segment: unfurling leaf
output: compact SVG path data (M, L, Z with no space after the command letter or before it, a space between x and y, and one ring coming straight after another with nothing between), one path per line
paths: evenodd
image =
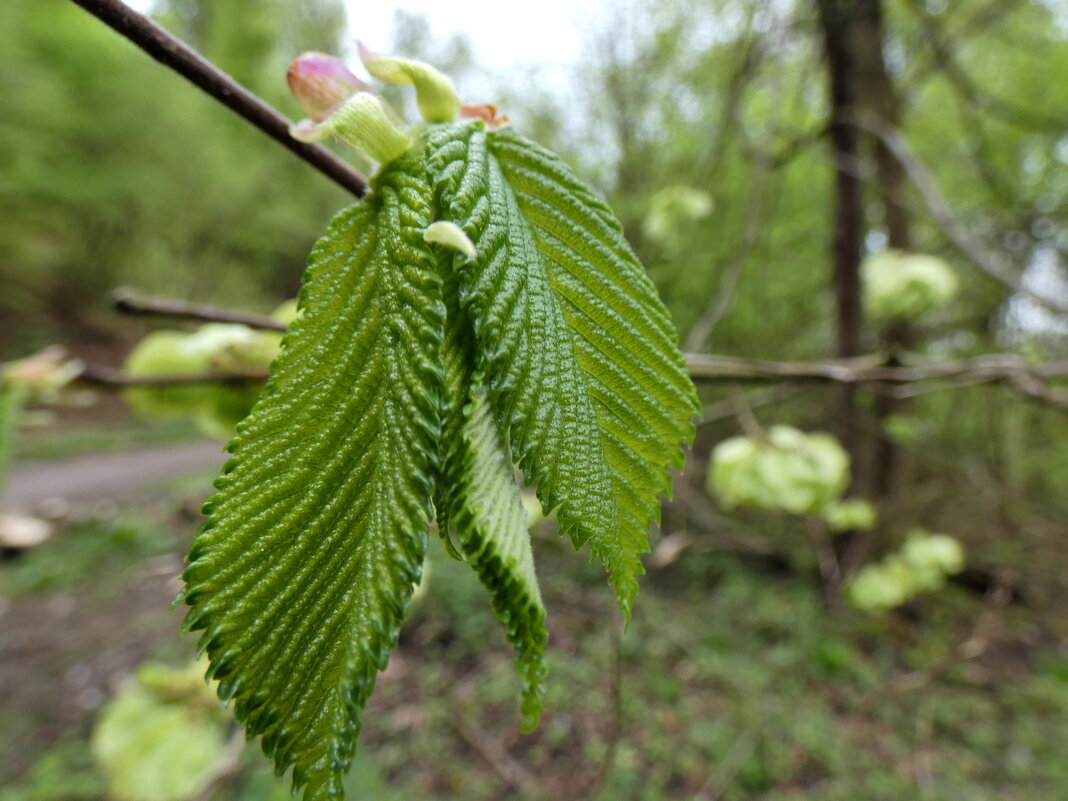
M315 122L323 120L352 95L359 91L368 91L369 87L347 69L343 62L335 56L317 52L305 52L292 61L287 73L287 82L292 93L305 112Z
M377 54L369 50L363 43L359 43L359 52L365 67L371 75L388 84L415 86L418 108L423 119L429 122L447 122L453 120L460 111L461 104L451 79L432 66L421 61Z
M543 656L548 637L528 529L528 514L522 498L507 440L496 423L482 376L475 373L475 348L469 320L460 307L455 276L448 272L443 286L447 312L444 349L447 409L441 437L446 444L442 478L436 499L442 536L449 543L448 527L455 529L464 556L491 594L493 607L514 647L516 663L523 684L521 705L525 730L531 730L538 722L545 674Z
M424 240L431 243L441 244L459 252L471 259L475 259L477 255L474 245L463 230L453 223L439 220L428 227L424 234Z
M411 146L412 140L399 128L390 111L379 97L367 92L357 92L321 121L304 120L290 127L290 134L296 139L307 142L321 141L335 135L353 147L364 152L374 160L381 163L387 163L402 156Z

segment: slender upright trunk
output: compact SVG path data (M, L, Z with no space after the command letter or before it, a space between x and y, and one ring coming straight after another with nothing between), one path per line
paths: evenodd
M860 63L856 76L859 104L864 112L877 118L880 124L897 130L900 123L900 103L884 59L883 0L858 0L858 12L855 24L856 53ZM902 166L879 137L869 136L875 165L876 188L883 213L888 247L907 251L911 245L909 215L901 200L907 177ZM879 433L874 442L870 492L877 500L893 494L899 473L900 451L893 441ZM898 366L898 353L910 346L911 332L906 322L897 322L884 327L880 333L881 347L888 353L890 366ZM880 433L887 417L900 411L902 404L886 392L878 392L873 409Z
M859 355L861 351L861 305L859 267L864 231L862 186L858 173L860 158L860 134L853 120L857 107L854 77L857 66L853 46L853 30L857 6L848 0L816 0L823 36L829 76L830 116L829 135L835 172L835 207L832 246L833 268L833 284L836 303L836 356L843 357ZM837 406L838 434L856 469L863 463L859 453L860 439L855 387L845 386L838 391Z
M899 121L899 103L883 57L882 0L815 0L823 33L829 80L830 110L829 134L835 168L835 215L832 247L837 321L836 353L841 357L855 356L861 352L862 310L859 269L866 228L864 216L864 189L860 175L862 147L871 143L876 172L876 191L882 208L890 247L909 248L909 219L900 199L906 177L900 165L880 140L862 133L856 122L859 115L874 115L884 124L896 127ZM899 455L895 444L877 434L874 441L860 431L855 388L840 390L837 412L839 433L853 463L853 491L882 498L891 493L898 470ZM846 532L833 541L841 578L853 571L865 558L873 540L863 532ZM908 329L897 324L881 331L883 345L891 354L907 346ZM874 413L880 422L898 409L894 399L882 393L876 397Z

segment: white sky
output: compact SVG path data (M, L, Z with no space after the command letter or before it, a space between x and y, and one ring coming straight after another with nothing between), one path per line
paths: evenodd
M397 4L378 0L346 0L352 36L363 41L374 50L386 52L392 41L392 21L395 12L400 9L427 16L434 37L443 41L458 31L467 35L479 61L489 67L506 67L537 62L565 63L574 60L580 51L582 40L580 28L595 0L539 0L535 2L509 3L498 0L409 0ZM154 0L125 0L129 5L141 11L149 10Z
M350 27L354 36L367 43L372 49L385 50L392 41L392 21L395 10L401 9L426 16L435 39L444 40L457 32L466 34L479 60L489 67L504 67L533 62L566 62L574 60L581 48L582 38L578 29L582 8L590 5L569 0L537 0L533 2L511 3L498 0L408 0L402 3L391 3L372 0L347 0Z

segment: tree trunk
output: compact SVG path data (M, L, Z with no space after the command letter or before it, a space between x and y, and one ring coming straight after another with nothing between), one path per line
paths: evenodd
M840 359L861 354L861 307L859 267L864 231L862 186L858 173L860 158L860 134L853 120L857 108L855 78L856 65L853 30L856 17L856 4L847 0L816 0L823 34L829 77L830 117L829 135L835 172L835 203L833 236L831 245L833 262L833 284L836 303L836 354ZM855 387L843 387L837 392L837 432L853 463L856 471L863 462L859 457L860 434L858 425Z
M900 103L884 59L883 0L859 0L855 26L855 38L858 69L856 73L858 101L862 111L877 118L884 125L896 130L900 122ZM902 166L879 137L869 136L875 167L876 189L883 214L888 247L907 251L911 245L909 214L903 203L903 191L907 178ZM883 423L887 417L900 411L902 403L876 387L874 410L877 425L870 468L870 494L878 500L893 495L900 470L900 449L883 432ZM880 333L881 346L889 355L890 367L899 365L898 354L909 347L911 337L908 323L898 322L885 326Z
M864 190L860 175L863 144L871 143L876 172L876 191L883 210L889 247L906 249L910 246L909 217L900 199L906 178L902 167L881 141L862 133L856 122L858 115L873 115L896 129L900 114L898 100L883 57L882 0L816 0L824 39L829 79L830 109L829 133L835 167L836 185L833 254L837 323L837 356L852 357L861 351L862 304L859 270L865 235ZM853 465L853 484L850 490L882 498L892 493L899 466L899 450L878 431L873 440L860 432L855 388L841 390L837 409L839 433ZM861 532L845 532L834 540L841 580L865 560L872 539ZM881 333L883 347L892 355L907 346L909 334L906 325L888 325ZM898 409L898 403L885 392L876 395L874 412L879 424Z

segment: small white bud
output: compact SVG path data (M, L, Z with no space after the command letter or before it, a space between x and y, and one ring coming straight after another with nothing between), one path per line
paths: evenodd
M469 237L461 228L452 222L444 221L438 221L428 226L424 233L424 240L429 243L437 243L458 251L472 260L476 258L477 252Z

